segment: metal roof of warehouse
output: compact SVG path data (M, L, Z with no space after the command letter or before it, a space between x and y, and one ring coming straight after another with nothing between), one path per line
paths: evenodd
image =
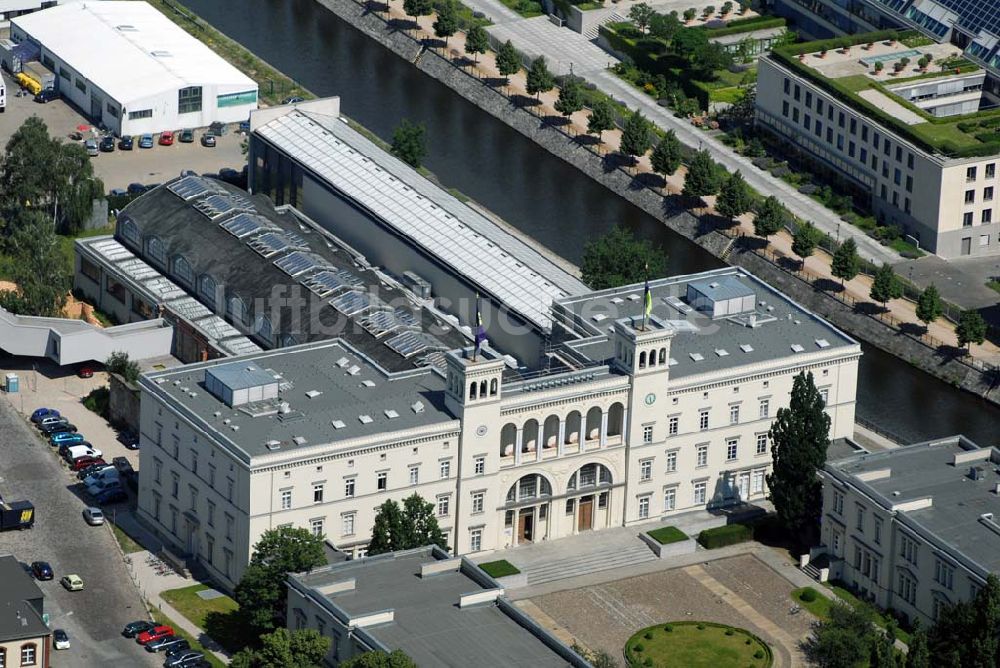
M275 145L344 194L360 204L386 223L510 308L545 330L550 326L549 308L553 300L584 293L588 289L578 280L521 241L429 181L352 129L342 119L294 110L256 129L258 135Z
M162 92L176 93L178 89L206 84L242 86L245 91L257 90L256 83L146 2L131 0L104 0L97 2L76 2L60 5L12 19L12 23L107 94L126 106L129 101L143 99Z

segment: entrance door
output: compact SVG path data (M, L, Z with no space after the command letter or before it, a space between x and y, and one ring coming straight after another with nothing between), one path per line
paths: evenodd
M960 254L964 256L971 254L971 237L961 238L961 247Z
M519 544L532 542L533 538L534 520L534 510L530 508L528 509L522 509L519 514L518 529L518 542Z
M593 525L593 506L594 496L586 496L579 499L578 531L583 531L592 529Z

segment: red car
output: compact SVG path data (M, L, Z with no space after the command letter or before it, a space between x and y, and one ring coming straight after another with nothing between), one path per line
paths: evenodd
M169 626L157 626L152 629L141 633L136 636L137 644L144 645L153 641L172 636L174 635L174 630Z
M79 471L87 467L95 464L106 465L106 462L101 458L87 456L83 456L72 461L71 465L72 471Z
M78 376L83 379L88 379L93 377L94 373L92 368L88 366L83 366L78 369Z
M159 137L158 143L164 146L168 146L172 145L174 141L174 137L173 132L169 131L162 131Z

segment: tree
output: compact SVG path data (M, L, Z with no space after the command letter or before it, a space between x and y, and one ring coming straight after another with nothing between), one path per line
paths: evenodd
M595 240L589 241L585 244L581 265L582 280L592 289L597 290L640 282L648 278L657 278L665 275L667 270L666 255L660 247L654 246L647 240L637 240L631 231L625 228L616 226L607 234Z
M704 30L682 27L675 33L673 41L673 48L674 52L686 58L690 62L693 55L696 51L703 48L708 45L708 38Z
M927 325L933 322L942 316L943 312L943 307L939 293L935 285L931 283L920 295L916 307L916 314L918 318Z
M649 22L649 34L654 37L669 43L683 26L677 17L676 11L669 14L654 13Z
M505 85L508 81L508 77L518 72L521 68L521 60L511 41L508 40L499 47L496 56L496 64L499 72L505 79Z
M322 537L315 535L305 528L283 527L265 531L255 546L250 562L235 589L234 598L239 605L246 627L255 635L262 635L285 625L286 593L285 578L290 573L304 572L326 563Z
M986 324L980 313L973 309L962 311L956 330L959 346L968 347L971 343L979 344L983 344L987 328Z
M540 93L547 92L554 87L554 78L547 66L544 56L538 56L531 64L526 77L526 90L530 95L534 95L538 99Z
M812 255L818 243L819 237L819 232L815 226L810 222L805 222L797 227L793 235L792 252L804 260Z
M769 434L772 444L773 472L767 475L767 483L778 517L784 526L796 536L807 531L810 536L819 516L821 505L821 488L817 473L825 465L830 423L830 417L824 410L824 401L815 386L812 373L802 372L795 377L788 407L779 409Z
M727 68L733 61L732 56L720 44L707 42L698 44L691 53L690 60L696 76L706 80L715 80L717 76L714 71Z
M322 665L324 657L330 648L331 640L312 629L303 629L291 631L281 627L260 637L261 648L257 649L249 647L243 649L233 656L230 666L236 668L311 668Z
M593 104L588 120L588 125L587 132L598 136L599 141L602 141L602 136L603 132L613 129L615 126L613 107L609 101L605 99L600 99Z
M754 218L754 233L766 240L772 235L777 233L782 227L786 220L786 214L784 208L778 199L773 195L767 197L760 206Z
M14 210L10 225L10 236L5 240L6 252L9 256L11 269L10 277L17 289L0 292L0 306L20 315L60 317L71 285L71 278L68 272L54 232L52 223L41 210Z
M650 122L644 117L640 111L636 111L629 116L623 129L619 149L622 154L633 159L644 155L650 148L653 134Z
M470 29L467 33L464 49L466 53L474 54L476 63L478 63L478 55L485 53L489 46L488 34L482 26L477 24Z
M719 190L719 183L717 167L707 151L698 151L690 159L682 193L684 197L698 198L714 194Z
M835 603L829 608L829 619L816 624L811 635L803 644L803 651L810 664L822 668L854 668L865 663L870 657L874 633L871 614L868 608Z
M750 210L753 203L753 198L749 188L740 171L738 170L726 179L721 188L719 195L716 200L716 209L718 213L730 219L731 223L737 217Z
M681 145L676 135L673 130L669 130L657 144L650 157L651 165L654 171L666 177L674 174L681 164L682 158L682 152Z
M888 301L902 296L902 285L890 265L885 262L881 267L877 269L870 290L870 298L882 304L884 309Z
M1000 582L995 574L990 574L984 586L971 601L960 602L951 606L941 614L927 636L929 664L934 666L989 668L997 666L1000 653Z
M915 619L913 626L913 630L910 636L910 641L908 645L908 652L906 657L905 668L931 668L930 655L929 651L927 634L920 624L919 619Z
M394 130L392 140L391 153L404 162L415 168L420 166L422 160L426 154L426 131L423 124L413 124L408 119L404 119Z
M436 19L433 25L433 29L436 37L445 39L445 46L447 47L448 40L458 29L458 18L456 10L452 0L447 0L438 6Z
M417 668L415 663L401 650L395 650L389 654L383 651L371 651L360 654L338 664L339 668Z
M645 33L648 26L652 18L656 13L647 3L637 3L631 7L628 14L628 18L636 24L641 33Z
M576 78L571 77L566 80L559 90L559 97L554 106L557 111L567 118L583 108L583 98L581 85Z
M368 554L372 555L433 545L437 545L447 551L447 541L437 522L434 510L434 504L426 501L416 493L403 500L402 510L397 502L389 499L380 506L373 525L372 538L368 547Z
M856 277L860 271L860 258L857 251L856 243L853 238L848 238L835 252L832 258L831 265L831 273L836 277L840 279L842 287L845 281L849 281Z
M133 384L137 382L140 374L140 368L137 362L131 360L127 352L112 352L105 362L105 367L108 372L116 374L122 377L128 382Z
M432 0L404 0L403 8L406 15L413 17L415 22L418 17L428 15L432 13L433 9Z

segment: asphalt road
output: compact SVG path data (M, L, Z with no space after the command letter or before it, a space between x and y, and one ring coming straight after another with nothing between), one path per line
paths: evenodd
M91 527L85 523L81 514L85 504L75 491L77 483L75 476L59 460L54 448L49 447L5 399L0 399L0 493L8 501L26 499L32 501L37 509L34 529L0 533L0 553L11 553L24 564L40 559L50 563L56 576L52 581L38 583L45 595L44 609L50 616L50 627L66 629L71 639L71 649L52 652L51 665L79 667L100 666L157 666L162 664L162 656L148 653L134 642L119 635L123 625L134 619L147 618L145 607L127 572L109 526ZM86 584L83 591L69 592L58 583L59 577L76 572Z

